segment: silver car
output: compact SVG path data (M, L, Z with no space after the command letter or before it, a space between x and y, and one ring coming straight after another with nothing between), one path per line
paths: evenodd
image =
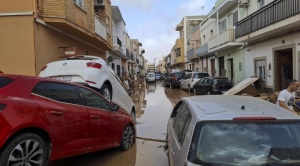
M294 163L291 165L300 165L300 117L295 113L286 110L269 102L254 97L240 96L227 96L219 95L217 96L194 96L181 99L175 106L170 117L167 130L168 152L171 166L184 166L207 165L213 166L254 165L272 165Z

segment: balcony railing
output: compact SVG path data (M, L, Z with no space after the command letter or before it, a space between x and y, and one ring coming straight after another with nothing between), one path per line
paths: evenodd
M215 36L211 38L210 39L208 43L208 48L211 49L219 46L228 42L234 42L235 40L235 30L234 32L235 28L233 27L229 27L225 29L219 33Z
M122 43L120 39L116 36L114 36L113 39L113 44L114 50L119 50L117 51L123 52L122 45Z
M278 22L282 20L300 13L300 1L298 0L276 0L271 3L240 21L236 24L236 38L243 36L260 29L268 26L274 23Z
M126 56L129 60L131 57L129 49L126 49Z
M187 59L191 59L195 54L195 49L194 48L190 49L187 53Z
M208 52L208 44L207 43L201 46L196 49L196 55L201 55Z
M95 14L95 30L96 34L97 34L102 37L102 38L106 40L107 38L106 39L107 30L106 26L103 21L99 19L98 15Z

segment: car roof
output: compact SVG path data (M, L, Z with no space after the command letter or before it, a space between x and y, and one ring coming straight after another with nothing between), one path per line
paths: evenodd
M247 96L229 95L203 95L199 96L186 97L182 99L184 101L193 109L199 120L197 121L208 120L231 120L236 117L273 117L279 119L295 119L300 120L300 117L293 113L287 110L267 101L263 100L259 98Z

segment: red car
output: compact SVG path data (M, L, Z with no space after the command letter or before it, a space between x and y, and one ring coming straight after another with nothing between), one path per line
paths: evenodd
M117 105L110 102L97 92L81 85L52 79L27 76L0 74L0 166L22 165L41 166L47 165L47 162L53 160L114 147L119 147L123 150L127 150L131 148L135 140L135 125L133 120L129 114Z

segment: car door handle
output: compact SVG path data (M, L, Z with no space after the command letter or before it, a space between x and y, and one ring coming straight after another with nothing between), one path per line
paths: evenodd
M98 119L100 117L96 115L90 115L90 118L94 119Z
M50 111L50 114L53 115L59 116L63 115L63 112L57 111Z

